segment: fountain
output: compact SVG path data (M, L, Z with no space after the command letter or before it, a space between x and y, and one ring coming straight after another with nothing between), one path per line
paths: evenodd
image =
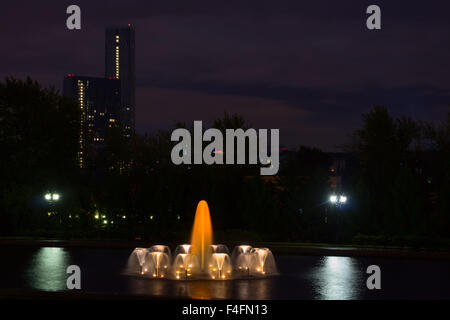
M209 209L207 202L203 200L198 203L195 215L190 244L179 245L175 248L173 263L170 247L163 245L154 245L149 248L135 248L129 258L126 273L130 275L146 276L150 278L165 278L177 280L205 279L216 280L227 280L241 278L252 278L263 277L277 274L277 269L273 255L268 248L254 248L249 245L240 245L235 247L230 258L228 247L224 245L212 243L213 234Z
M184 278L186 280L194 275L195 276L199 269L199 265L198 261L197 256L192 254L181 253L176 256L173 266L174 271L175 269L175 273L174 275L176 279Z
M158 251L153 251L155 252L149 252L148 258L146 262L147 267L145 271L149 273L152 277L157 278L164 278L166 275L170 265L170 259L168 255L166 253Z
M229 255L225 253L213 253L211 258L211 262L209 265L209 275L210 275L212 279L218 279L222 280L226 279L231 276L232 268L232 267Z
M212 228L209 210L208 206L205 200L199 202L196 210L191 238L192 254L198 255L200 262L200 267L201 271L205 271L208 264L211 253L212 235Z
M218 244L216 245L211 245L211 252L214 253L224 253L229 254L229 250L228 250L227 246L226 246L222 244Z
M250 252L250 251L252 248L252 246L248 245L239 245L234 248L232 255L232 262L235 263L236 263L236 261L240 255Z
M251 261L250 270L257 274L265 275L266 274L273 274L277 273L277 270L274 258L272 252L267 248L253 248L250 252L251 257Z
M134 274L132 273L139 274L143 274L144 272L144 265L146 260L146 256L148 252L148 249L144 248L135 248L129 258L127 268L127 273Z
M174 254L175 258L178 254L184 253L189 254L187 253L191 253L191 245L189 244L185 244L181 245L178 245L175 250Z
M154 245L147 249L151 252L159 252L166 253L169 257L171 256L171 252L169 247L164 245Z
M236 259L235 265L237 266L237 272L241 274L243 276L250 277L250 272L252 265L252 255L249 251L244 253L240 254Z

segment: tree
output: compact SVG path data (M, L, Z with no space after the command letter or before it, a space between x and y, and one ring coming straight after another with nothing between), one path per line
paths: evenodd
M35 81L28 78L24 81L11 78L6 78L4 82L0 82L0 185L1 200L0 205L0 213L3 228L0 232L12 232L31 221L31 215L38 205L38 200L47 189L65 185L68 178L73 176L76 171L76 157L78 149L79 119L79 111L75 103L62 97L54 88L43 88Z
M363 127L355 132L352 151L356 153L360 160L360 171L355 184L359 185L356 196L360 201L360 214L364 216L360 231L373 234L384 234L397 235L411 232L409 220L416 220L417 215L423 214L422 209L423 205L422 201L423 195L419 187L420 181L415 175L416 160L412 147L413 142L420 137L420 125L407 117L393 119L386 108L378 106L363 116ZM411 198L414 198L415 206L411 206Z

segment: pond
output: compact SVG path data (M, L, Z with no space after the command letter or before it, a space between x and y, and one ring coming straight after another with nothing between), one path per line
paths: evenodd
M0 265L0 289L16 289L50 291L67 291L66 282L68 275L65 271L69 265L78 265L81 269L81 289L86 292L143 295L171 298L224 299L335 299L342 300L365 299L450 299L450 262L426 260L383 258L324 256L274 255L280 275L260 279L220 281L195 280L187 281L154 280L123 275L131 250L121 249L43 247L0 247L0 254L2 258ZM381 290L370 290L365 286L368 275L365 271L369 265L378 265L381 270Z

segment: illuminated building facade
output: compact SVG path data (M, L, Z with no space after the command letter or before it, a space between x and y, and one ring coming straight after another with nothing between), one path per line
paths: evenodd
M106 29L105 38L105 77L109 79L113 78L121 80L121 108L119 118L120 122L123 126L125 136L129 136L134 131L135 123L135 34L134 29L130 24L126 27L114 27Z
M73 74L69 74L64 78L63 95L76 101L80 109L80 127L79 144L78 161L81 168L85 165L84 161L86 153L90 147L97 148L104 142L106 128L114 126L120 126L119 119L121 108L121 89L120 80L93 77L77 76Z

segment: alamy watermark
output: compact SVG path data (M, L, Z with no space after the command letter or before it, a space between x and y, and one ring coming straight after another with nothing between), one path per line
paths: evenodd
M81 270L79 266L77 265L71 265L67 267L66 272L66 273L70 275L67 279L66 282L67 289L71 290L76 289L81 289Z
M369 30L380 30L381 28L381 10L379 6L377 5L371 5L367 7L366 13L371 15L367 18L366 23L366 25Z
M222 132L218 129L213 128L207 129L203 134L202 121L194 121L193 136L193 140L189 130L182 128L175 129L172 133L171 141L179 141L173 148L171 154L171 159L173 163L177 165L184 164L221 164L234 165L236 160L236 164L258 164L258 159L261 166L260 171L260 175L276 175L279 169L279 129L270 129L270 145L268 142L268 129L256 129L225 129L225 152L224 149L224 138ZM210 143L203 148L203 141ZM269 156L269 144L271 152Z
M66 25L67 29L72 30L81 30L81 8L77 5L69 5L66 9L66 14L70 15L66 18ZM366 14L370 15L366 21L366 27L370 30L381 30L381 8L377 5L369 5L366 10Z
M67 7L66 12L67 14L71 14L67 17L66 21L66 25L67 29L72 30L80 30L81 28L81 10L79 6L77 5L71 5Z
M381 270L379 266L377 265L371 265L367 267L366 273L371 275L367 278L366 283L366 285L369 290L373 290L375 289L380 290L381 288Z

